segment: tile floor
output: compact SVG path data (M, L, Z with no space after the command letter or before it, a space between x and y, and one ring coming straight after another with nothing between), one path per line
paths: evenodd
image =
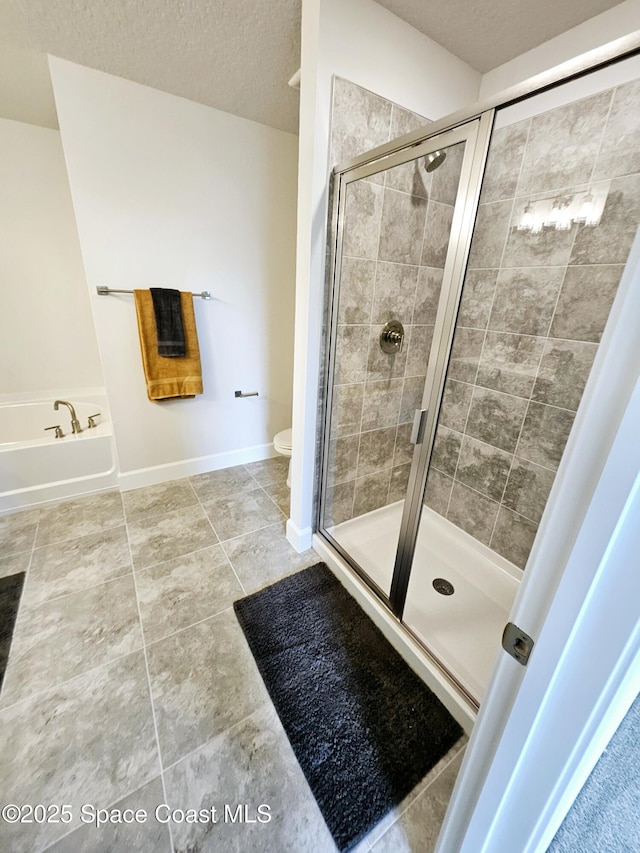
M336 849L272 706L231 606L233 600L317 561L315 552L295 553L283 534L288 495L285 459L275 458L124 493L110 492L0 517L0 574L28 572L0 702L0 804L71 805L70 823L0 824L0 849L16 853L100 851L215 851L306 851L320 853ZM458 771L465 741L464 737L393 814L388 815L356 849L378 853L431 850ZM255 819L258 804L270 805L271 822L157 822L153 812L160 802L181 810L248 806L247 817ZM95 826L85 805L108 809L145 809L147 822Z

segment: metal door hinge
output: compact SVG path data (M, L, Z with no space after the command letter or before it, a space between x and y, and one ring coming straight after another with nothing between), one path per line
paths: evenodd
M517 626L513 623L509 622L505 627L502 638L502 645L505 650L520 663L524 666L527 664L534 644L534 640Z

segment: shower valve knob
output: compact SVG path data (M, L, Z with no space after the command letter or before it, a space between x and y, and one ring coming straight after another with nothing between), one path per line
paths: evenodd
M380 345L383 352L390 354L402 351L405 333L402 324L396 320L391 320L383 328L380 335Z

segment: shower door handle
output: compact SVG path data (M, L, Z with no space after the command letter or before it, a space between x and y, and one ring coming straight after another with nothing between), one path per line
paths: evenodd
M411 434L410 441L413 445L421 444L424 437L424 433L428 411L427 409L417 409L414 415L413 426Z

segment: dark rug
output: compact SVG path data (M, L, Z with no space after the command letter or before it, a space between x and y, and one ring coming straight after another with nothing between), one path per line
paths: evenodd
M24 580L25 572L0 578L0 690L2 686L8 658Z
M233 604L268 691L298 760L338 848L345 852L359 842L387 812L397 805L462 736L462 729L440 702L409 667L324 564L317 564Z

